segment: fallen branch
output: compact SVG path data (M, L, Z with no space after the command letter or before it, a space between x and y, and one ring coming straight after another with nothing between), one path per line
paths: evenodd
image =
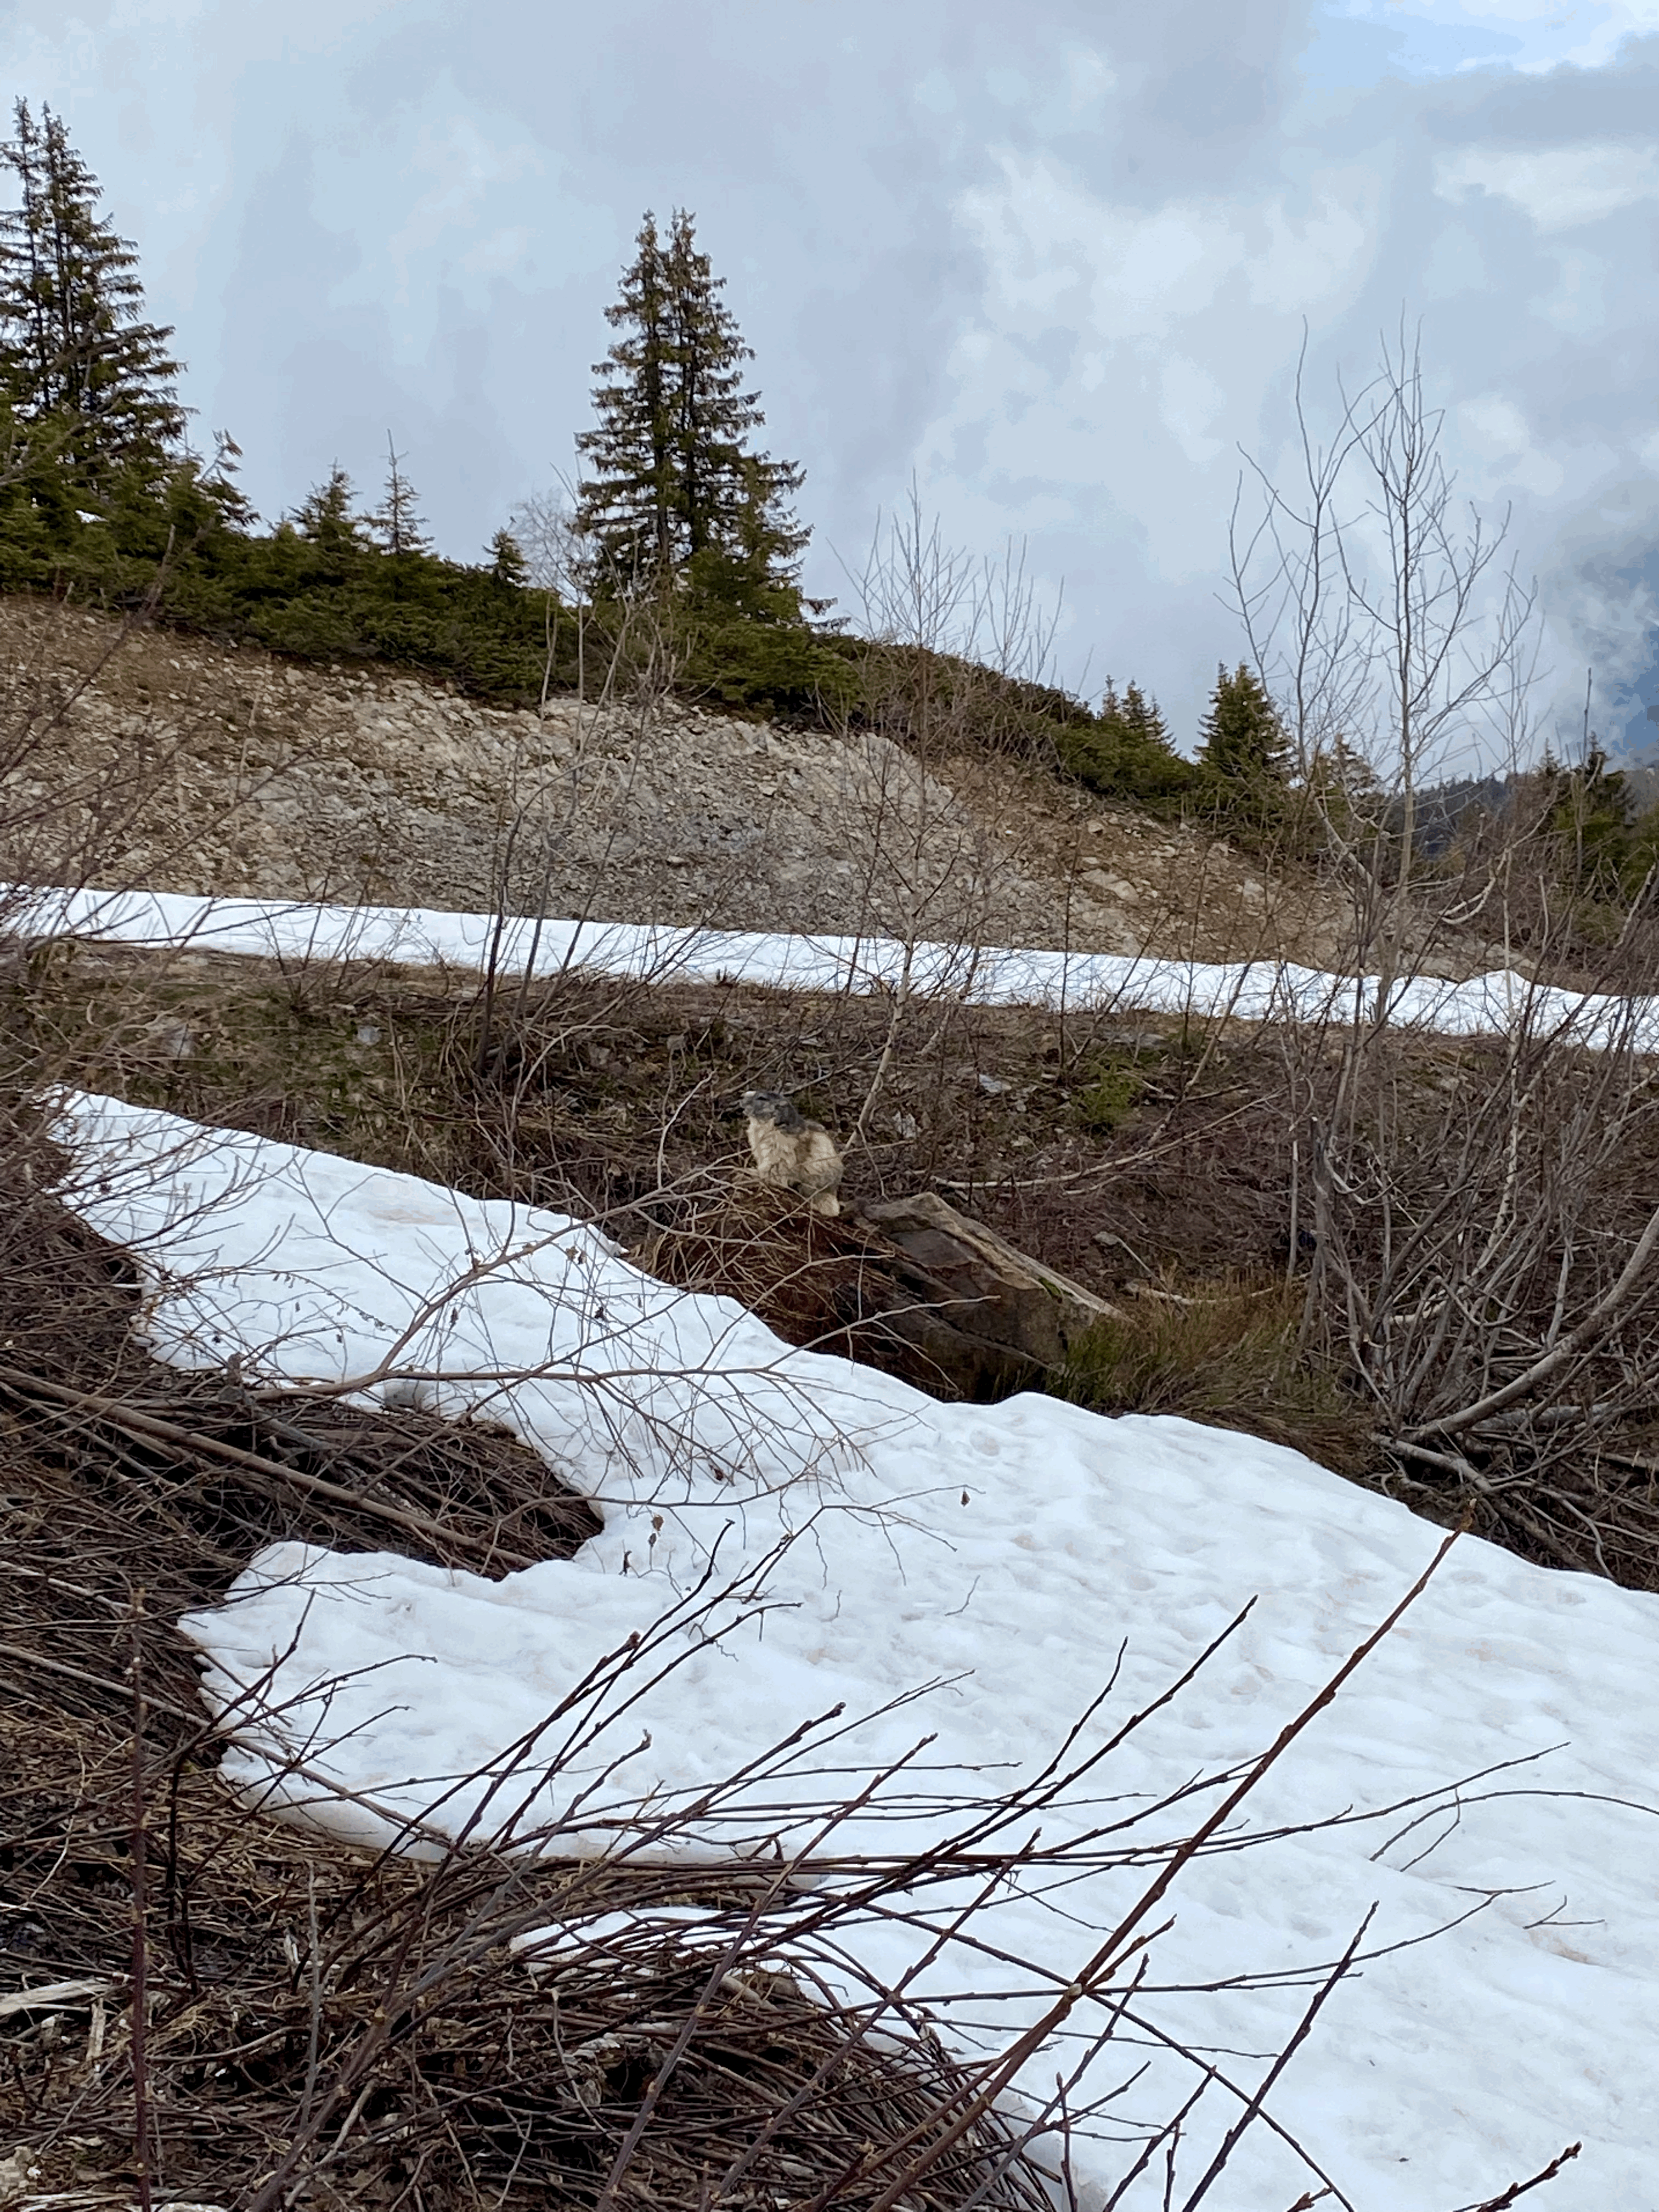
M494 1542L471 1537L418 1513L387 1503L153 1416L141 1413L114 1399L69 1389L0 1364L0 1386L23 1401L39 1400L91 1414L110 1426L142 1439L168 1443L198 1455L219 1461L252 1477L269 1492L273 1486L285 1484L384 1522L438 1547L473 1552L494 1565L522 1569L538 1563L530 1555L509 1552Z
M1508 1383L1460 1411L1422 1424L1405 1432L1407 1441L1418 1442L1436 1435L1443 1437L1460 1434L1534 1393L1593 1346L1615 1322L1659 1243L1659 1208L1655 1208L1618 1279L1573 1331L1548 1352Z

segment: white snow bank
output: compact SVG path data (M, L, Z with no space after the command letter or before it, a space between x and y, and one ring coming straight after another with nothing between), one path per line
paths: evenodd
M373 907L335 907L147 892L0 889L12 902L6 926L22 937L74 936L111 942L299 960L359 959L520 974L552 975L571 968L657 982L733 981L781 988L871 994L902 989L983 1004L1135 1010L1249 1020L1373 1018L1382 988L1376 976L1346 978L1278 961L1217 963L1125 956L902 942L878 938L793 935ZM1659 1051L1659 1000L1634 1001L1540 986L1505 969L1459 981L1423 975L1396 983L1387 1012L1395 1025L1447 1035L1563 1031L1596 1048L1619 1041Z
M248 1569L228 1604L191 1622L221 1705L266 1672L311 1764L358 1796L312 1812L361 1832L366 1799L454 1831L480 1797L459 1779L489 1765L632 1632L681 1662L539 1792L536 1816L570 1823L549 1847L582 1850L751 1760L803 1718L845 1700L854 1732L701 1825L702 1851L773 1833L793 1842L809 1804L841 1785L806 1768L873 1766L937 1730L925 1764L836 1847L912 1844L939 1832L942 1797L1040 1766L1127 1647L1121 1681L1090 1741L1170 1683L1250 1597L1256 1608L1202 1675L1090 1780L1120 1811L1256 1754L1419 1574L1439 1532L1285 1449L1172 1419L1106 1419L1033 1395L991 1408L940 1405L884 1376L787 1348L730 1301L676 1293L632 1269L594 1232L559 1218L84 1096L63 1109L80 1165L70 1202L101 1233L136 1243L147 1273L149 1340L168 1359L380 1389L386 1364L430 1376L446 1408L485 1404L603 1503L605 1528L579 1556L490 1583L395 1558L275 1547ZM1273 2097L1273 2109L1365 2212L1434 2212L1481 2198L1582 2138L1584 2154L1539 2201L1558 2212L1651 2212L1659 2192L1659 1603L1583 1576L1548 1573L1465 1539L1415 1607L1252 1801L1251 1825L1273 1829L1434 1791L1510 1759L1532 1762L1455 1794L1437 1821L1364 1820L1201 1858L1181 1879L1141 2009L1249 2089L1307 2002L1308 1988L1193 1988L1334 1960L1376 1899L1370 1948L1402 1942L1493 1900L1454 1932L1372 1960L1337 1990ZM1065 1885L998 1893L922 1984L957 2045L1001 2045L1063 1985L1143 1877L1081 1864ZM1278 2137L1254 2129L1216 2201L1280 2212L1310 2182ZM765 1581L764 1618L672 1623L718 1544L717 1576ZM1192 2076L1148 2040L1150 2070L1115 2109L1125 2124L1170 2114ZM923 1898L917 1931L871 1925L865 1963L894 1978L960 1895ZM1097 1797L1046 1814L1043 1841L1062 1850L1105 1817ZM1085 2202L1097 2204L1126 2158L1104 2136L1079 2152ZM1194 2115L1190 2143L1201 2158L1239 2108L1218 2092ZM241 1741L228 1771L250 1790L268 1775L258 1740ZM1161 2203L1162 2177L1145 2176L1126 2207ZM1097 2094L1127 2070L1116 2047L1091 2085ZM1060 2059L1050 2052L1025 2077L1047 2094ZM1166 1835L1196 1825L1186 1807L1159 1818ZM920 1705L880 1710L931 1683Z

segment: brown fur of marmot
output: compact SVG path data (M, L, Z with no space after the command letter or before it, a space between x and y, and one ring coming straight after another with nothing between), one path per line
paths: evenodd
M772 1188L792 1192L807 1200L814 1211L832 1217L842 1210L835 1194L842 1178L843 1164L840 1151L821 1123L802 1115L789 1097L781 1093L753 1091L744 1093L740 1103L746 1118L748 1140L758 1179Z

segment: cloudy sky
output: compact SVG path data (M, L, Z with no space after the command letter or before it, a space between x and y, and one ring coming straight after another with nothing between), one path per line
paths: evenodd
M690 207L756 359L772 450L805 464L812 583L848 598L838 556L857 565L876 517L915 480L952 541L990 555L1020 538L1046 591L1064 590L1060 672L1078 684L1133 678L1156 690L1183 739L1237 627L1219 600L1240 449L1285 465L1291 376L1305 323L1316 405L1375 364L1380 331L1415 322L1462 494L1512 518L1512 544L1549 617L1545 723L1595 665L1598 726L1642 748L1659 738L1659 0L0 0L8 89L58 108L142 256L153 312L175 326L201 432L226 426L246 450L245 484L267 517L295 504L337 457L373 493L390 428L444 551L472 559L517 499L569 467L617 281L644 208Z

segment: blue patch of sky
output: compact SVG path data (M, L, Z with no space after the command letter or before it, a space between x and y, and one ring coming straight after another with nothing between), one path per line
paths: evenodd
M1538 73L1567 62L1593 66L1612 62L1624 37L1657 27L1651 0L1562 0L1552 8L1522 0L1507 8L1501 0L1478 0L1473 8L1461 0L1318 0L1299 65L1310 88L1324 90L1364 89L1388 77L1434 78L1482 69L1510 69Z
M1312 38L1297 58L1297 68L1311 89L1329 91L1365 88L1390 76L1429 77L1449 76L1473 68L1516 65L1523 57L1524 41L1510 32L1459 15L1420 15L1391 0L1333 0L1315 15Z
M1659 30L1659 8L1651 0L1316 0L1305 63L1311 81L1328 88L1364 88L1387 76L1434 77L1495 67L1541 74L1565 64L1600 68L1614 61L1624 40Z

